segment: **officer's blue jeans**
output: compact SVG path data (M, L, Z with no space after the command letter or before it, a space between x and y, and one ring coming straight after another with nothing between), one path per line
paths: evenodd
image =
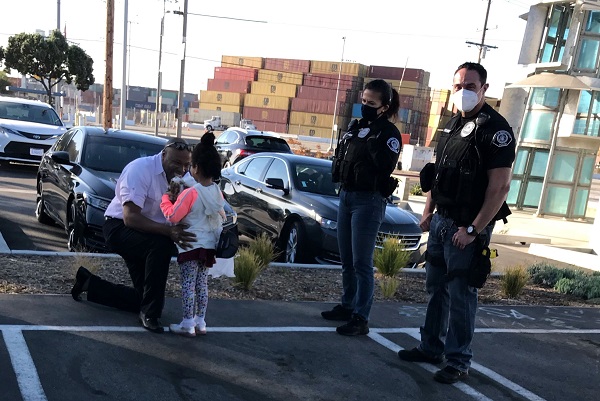
M338 212L337 235L342 265L343 292L341 302L343 307L350 309L356 314L368 320L373 300L374 288L374 281L373 258L377 235L385 214L386 202L380 193L375 191L348 191L342 190L340 194L340 200Z
M426 287L429 298L424 326L421 327L421 343L419 347L421 351L430 356L439 356L445 354L447 360L447 364L461 371L465 371L469 369L472 357L471 344L474 332L477 303L477 289L468 285L468 269L477 246L474 241L462 250L452 244L452 237L459 230L451 218L445 218L436 213L432 218L427 246L428 259L434 262L426 261ZM489 225L479 234L487 247L494 225ZM447 269L436 261L440 259L445 260ZM447 278L450 272L451 279Z

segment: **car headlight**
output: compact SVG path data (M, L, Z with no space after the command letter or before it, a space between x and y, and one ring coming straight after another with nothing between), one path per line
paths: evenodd
M87 204L91 206L102 210L106 210L109 205L111 201L112 200L110 200L93 195L87 192L84 192L83 196L86 203Z
M330 220L322 217L320 215L316 214L315 216L315 220L320 224L322 228L333 230L337 230L337 221Z
M0 134L5 136L7 137L10 135L18 135L22 136L19 133L11 129L4 127L0 126Z

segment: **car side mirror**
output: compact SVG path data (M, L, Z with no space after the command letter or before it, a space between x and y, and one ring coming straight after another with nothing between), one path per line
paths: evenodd
M266 184L268 188L278 189L283 191L286 195L290 192L289 191L288 189L284 187L284 183L282 179L280 178L267 178L266 180Z
M56 152L52 152L50 156L53 161L60 164L70 165L72 166L76 164L72 162L71 163L69 153L65 151L54 151Z

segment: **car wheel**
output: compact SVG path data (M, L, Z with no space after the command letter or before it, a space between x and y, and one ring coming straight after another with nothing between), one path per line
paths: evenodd
M41 186L42 185L38 184L38 193L36 205L35 214L37 221L43 224L50 225L54 223L52 218L47 214L45 209L43 199L41 193Z
M308 249L307 238L304 227L300 222L296 221L289 226L287 232L286 239L283 245L283 261L286 263L311 263L314 261L312 255Z
M68 250L71 252L80 252L85 250L81 230L81 226L76 219L78 219L77 215L76 206L74 201L71 201L69 208L69 216L67 226L68 241L67 244Z

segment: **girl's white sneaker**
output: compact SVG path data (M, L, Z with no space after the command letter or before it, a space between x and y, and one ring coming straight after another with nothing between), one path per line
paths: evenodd
M195 327L195 334L200 335L206 335L207 332L206 325L207 324L203 324L197 323Z
M195 327L184 327L180 324L170 324L169 327L169 331L173 333L187 337L194 337L196 336L196 332Z

